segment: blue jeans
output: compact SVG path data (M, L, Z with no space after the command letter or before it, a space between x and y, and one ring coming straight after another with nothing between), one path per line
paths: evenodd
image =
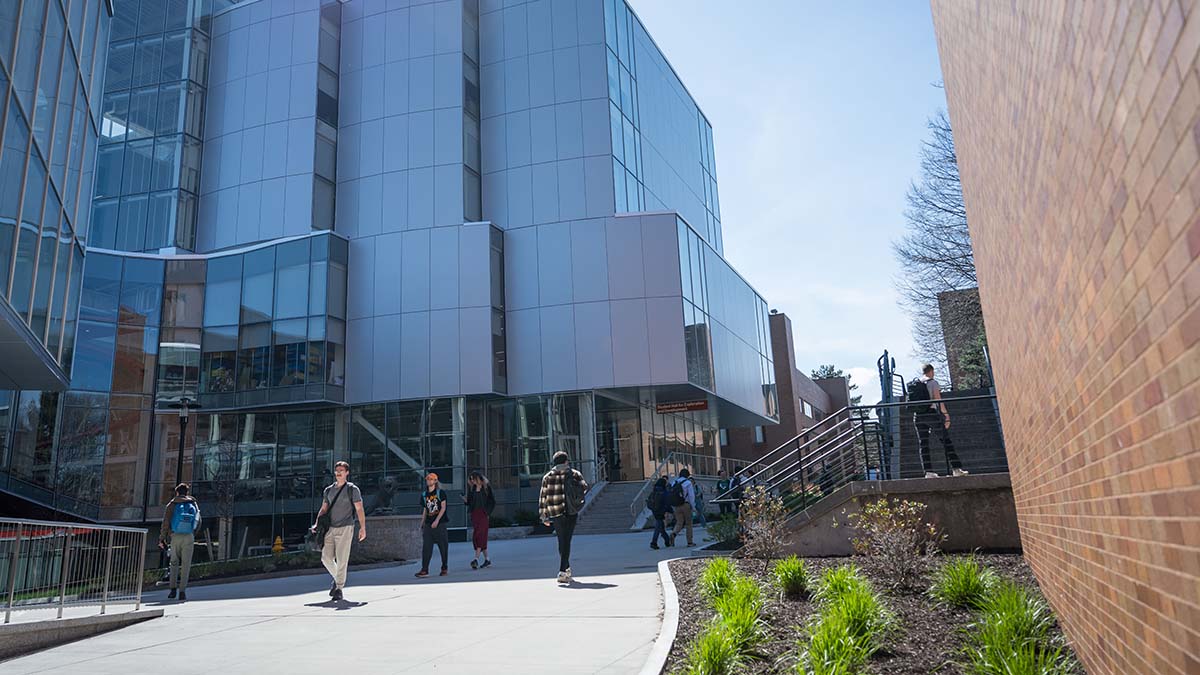
M701 526L706 526L705 503L699 499L695 505L695 515L698 522Z
M652 541L652 545L657 545L659 540L660 534L663 539L664 543L667 543L668 537L665 526L665 514L655 516L655 526Z

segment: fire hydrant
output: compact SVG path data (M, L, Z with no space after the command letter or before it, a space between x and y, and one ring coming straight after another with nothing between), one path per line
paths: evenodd
M277 536L275 539L271 550L273 554L279 554L283 552L284 548L281 536Z

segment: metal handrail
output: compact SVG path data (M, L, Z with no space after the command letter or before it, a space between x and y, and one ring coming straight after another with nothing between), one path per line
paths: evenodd
M778 458L770 464L757 469L758 472L768 472L780 463L788 460L792 452L797 453L800 457L797 462L802 460L804 450L840 427L854 421L853 417L848 416L841 419L833 426L795 448L787 448L789 454ZM800 438L806 434L800 434L793 438L783 445L768 453L753 464L738 472L733 476L741 476L744 471L764 461L769 457L782 450L789 444ZM731 494L739 488L732 488L716 496L711 502L716 503L723 501L733 501ZM813 428L844 412L848 414L852 410L848 407L840 410L805 432L810 434ZM791 465L783 468L787 471Z
M804 437L814 432L815 430L829 422L836 419L841 415L850 411L851 407L847 406L827 416L790 439L786 441L739 471L731 477L739 476L746 470L751 468L755 465L765 461L774 454L786 449L790 450L789 446Z
M5 624L10 623L12 612L20 610L57 608L57 618L62 618L65 607L99 605L101 614L105 614L110 604L128 603L140 610L146 550L147 529L68 522L0 518L0 595L5 601Z
M743 464L748 466L754 463L750 461L735 458L719 457L691 453L672 451L659 462L651 476L647 479L630 504L630 513L635 519L643 510L644 496L657 480L665 475L664 470L672 464L679 463L679 458L695 457L707 461L714 461L734 465ZM688 462L681 462L688 465Z

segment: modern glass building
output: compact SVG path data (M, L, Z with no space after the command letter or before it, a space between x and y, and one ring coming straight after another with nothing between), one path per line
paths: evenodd
M535 508L538 482L555 450L566 450L592 480L642 480L671 452L718 456L717 428L769 424L778 418L766 303L724 259L711 126L632 11L621 0L433 1L117 0L104 89L91 229L79 303L77 336L67 392L17 385L0 427L0 489L61 511L104 521L154 521L173 483L184 478L227 526L214 535L238 550L303 535L336 459L348 458L371 513L412 512L424 472L437 471L449 491L461 490L471 468L489 474L507 518ZM172 405L184 397L200 403L183 438ZM41 463L11 461L34 447ZM451 511L451 524L465 525L465 513Z

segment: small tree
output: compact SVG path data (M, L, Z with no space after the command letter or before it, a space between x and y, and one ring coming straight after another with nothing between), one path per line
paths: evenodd
M740 553L745 557L764 560L764 572L768 569L770 561L779 557L785 545L786 523L787 513L782 500L761 486L754 486L747 490L739 508L739 520L743 533L743 546Z
M215 508L218 524L219 559L229 559L233 549L233 524L236 485L239 473L239 450L237 442L222 440L212 446L205 459L206 469L215 499Z
M863 505L861 512L849 515L848 520L855 533L851 543L858 554L877 559L892 578L894 587L903 590L915 590L946 536L933 525L923 519L926 508L925 503L898 499L882 498Z
M851 376L844 373L842 369L836 367L832 364L825 364L811 371L811 379L819 379L841 377L846 377L849 392L851 393L850 404L856 406L860 404L862 398L861 394L853 394L858 390L859 386L851 381Z

